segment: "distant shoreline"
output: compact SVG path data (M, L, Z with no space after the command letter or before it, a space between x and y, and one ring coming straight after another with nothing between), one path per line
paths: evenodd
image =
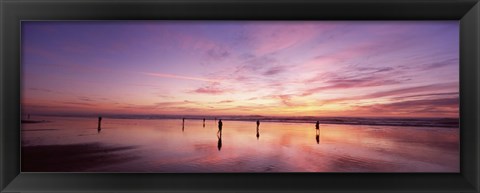
M389 126L398 126L421 127L436 127L455 128L459 128L459 118L371 118L349 117L286 117L282 118L278 117L256 116L220 116L216 117L212 116L204 116L206 117L188 115L184 116L174 115L170 116L166 115L158 116L160 115L105 115L104 118L125 119L142 119L146 120L165 119L173 119L200 120L204 119L209 120L221 119L224 121L251 121L253 122L259 120L262 122L272 122L295 123L314 123L318 120L320 124L330 124L353 125ZM97 116L61 115L39 115L37 116L58 117L78 117L82 118L95 117Z

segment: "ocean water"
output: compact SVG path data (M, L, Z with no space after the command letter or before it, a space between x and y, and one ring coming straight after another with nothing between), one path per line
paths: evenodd
M175 172L339 172L459 172L459 128L445 127L360 125L342 124L321 124L317 131L314 123L292 122L261 122L258 130L255 121L223 120L223 127L220 133L215 120L206 120L204 125L202 120L187 119L183 125L182 119L127 119L103 118L101 131L97 130L97 118L79 117L35 117L35 119L47 121L40 123L23 123L21 139L22 144L22 172L146 172L150 173Z

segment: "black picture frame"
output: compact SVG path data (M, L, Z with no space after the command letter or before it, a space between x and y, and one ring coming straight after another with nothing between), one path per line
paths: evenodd
M1 51L0 80L0 135L1 139L0 158L0 192L118 192L122 191L143 192L310 192L480 192L479 104L480 42L480 4L478 0L317 0L177 0L83 0L0 0ZM20 173L20 21L25 20L153 20L151 19L188 20L460 20L460 103L461 173L257 173L227 173L207 174L203 173L179 174L129 173Z

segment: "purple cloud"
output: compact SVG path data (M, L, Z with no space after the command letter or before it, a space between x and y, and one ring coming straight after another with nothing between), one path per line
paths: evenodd
M220 83L216 82L209 84L200 88L196 89L190 92L194 93L205 94L214 95L218 95L223 94L229 91L229 90L221 88L220 85Z
M284 66L273 66L263 73L263 75L268 76L270 76L282 73L283 72L287 71L287 68Z

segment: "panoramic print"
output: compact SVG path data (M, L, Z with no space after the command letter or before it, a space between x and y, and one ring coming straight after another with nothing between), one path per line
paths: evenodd
M354 172L460 172L459 151L459 21L23 21L21 32L21 67L22 71L21 108L21 172L138 172L142 173L327 172L349 173Z

